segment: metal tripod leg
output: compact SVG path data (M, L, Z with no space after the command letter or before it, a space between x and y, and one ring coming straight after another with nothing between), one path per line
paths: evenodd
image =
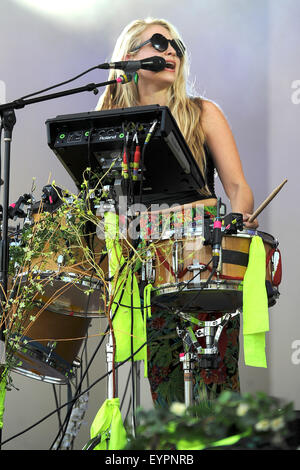
M113 373L113 344L112 335L110 332L108 342L106 345L107 367L107 371L108 375L107 380L107 398L110 399L114 398L114 388L113 384L114 380ZM115 396L118 396L118 371L116 370L114 371L115 379Z
M140 397L141 399L140 388L140 361L136 361L136 362L133 361L131 366L132 382L131 406L131 410L132 416L131 414L132 432L134 437L135 435L137 422L136 421L136 411L138 407L140 407L141 402Z
M184 388L185 406L188 407L193 405L194 404L193 381L193 375L194 363L193 354L187 352L185 353L180 354L180 360L183 364L184 380Z

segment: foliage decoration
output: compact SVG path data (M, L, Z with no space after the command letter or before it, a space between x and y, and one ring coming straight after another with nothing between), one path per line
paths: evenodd
M288 440L290 436L289 424L295 419L292 403L283 404L277 399L269 396L262 392L241 395L228 391L223 391L217 399L206 406L200 404L186 409L185 405L181 403L174 403L168 408L162 408L158 407L152 410L146 410L140 409L137 414L137 426L135 436L132 435L130 427L128 427L128 442L126 450L174 450L245 449L249 450L260 449L289 449Z

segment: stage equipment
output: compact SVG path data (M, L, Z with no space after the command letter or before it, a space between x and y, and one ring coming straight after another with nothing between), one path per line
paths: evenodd
M133 195L132 202L153 203L180 203L189 202L200 199L200 190L204 185L204 180L199 168L176 123L168 107L156 105L127 108L60 116L46 121L48 140L48 144L68 172L79 189L81 186L83 175L87 167L105 177L102 184L114 187L113 199L117 199L118 195ZM136 147L140 147L140 156L134 160Z
M43 308L33 307L27 314L27 327L25 321L25 329L22 333L22 339L19 350L15 353L15 357L19 360L20 364L13 367L14 371L31 378L58 385L67 384L74 375L81 362L77 355L86 337L90 322L90 318L80 318L67 315L62 315ZM36 317L35 321L30 320L32 316Z
M272 235L260 231L244 229L241 214L228 214L224 219L220 218L220 251L214 273L212 277L214 253L214 241L215 221L204 217L203 207L200 202L184 205L175 208L141 214L141 224L142 238L149 242L149 254L143 268L143 279L153 284L152 297L153 304L162 304L179 309L185 312L234 312L242 307L243 299L242 282L248 263L248 255L252 237L256 235L260 236L264 243L267 258L266 275L266 284L269 300L269 306L275 305L278 294L278 274L274 268L277 263L275 258L281 253L277 250L278 242ZM231 220L238 220L239 215L240 222L233 224L227 222Z
M90 248L93 257L97 260L99 268L103 270L103 277L108 273L107 258L103 256L104 244L96 237L95 233L82 234L79 240L66 230L61 230L64 224L68 224L68 215L72 218L72 200L66 205L66 213L63 217L57 209L64 209L64 205L53 188L53 195L51 196L50 187L43 187L44 199L33 204L29 212L27 221L32 225L36 236L41 238L37 252L32 256L31 261L24 266L19 268L15 278L15 289L22 288L28 281L28 275L38 278L44 292L37 296L37 300L46 304L49 311L68 315L84 317L97 317L104 316L104 309L103 300L100 300L103 290L103 279L99 278L84 254L84 250ZM19 243L20 249L25 248L26 241L20 237L19 242L15 240L14 244ZM52 252L52 257L46 254Z

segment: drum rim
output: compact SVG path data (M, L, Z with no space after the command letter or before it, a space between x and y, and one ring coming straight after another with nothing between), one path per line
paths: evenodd
M64 379L62 378L57 378L46 375L41 374L41 375L35 373L29 370L27 370L17 366L13 367L12 366L12 371L26 377L37 380L47 383L55 385L64 385L68 383L69 381L68 377Z
M199 290L200 287L202 291L215 290L230 290L230 287L236 287L231 290L239 290L238 287L242 286L243 280L227 280L211 280L207 287L207 289L203 289L203 285L206 284L207 280L198 281L197 283L193 283L189 281L183 281L179 283L175 283L169 284L171 283L161 285L158 287L153 287L152 291L155 295L159 295L158 291L164 291L161 293L171 293L176 291L170 290L176 288L176 287L181 288L182 292L188 292L194 290ZM241 293L243 291L240 289ZM213 284L213 286L210 285Z
M42 271L38 270L33 270L30 274L34 275L41 276L43 280L48 277L53 275L53 280L57 280L68 283L69 282L82 285L82 286L96 289L97 287L100 291L100 283L102 287L102 281L92 276L85 275L81 276L79 274L66 271L62 272L51 270L46 270ZM27 276L30 273L27 271L23 271L25 272L20 273L15 276L16 279L20 277L21 278L25 277L23 282L26 282ZM94 283L95 287L92 286L91 283ZM22 284L22 279L21 282Z
M249 238L251 238L254 236L258 236L263 239L264 242L269 242L273 246L277 246L278 244L278 240L272 235L270 233L258 230L245 229L245 230L232 234L224 234L225 237Z
M93 312L95 311L89 312L71 310L67 310L67 307L59 306L58 304L58 307L55 299L53 302L48 305L47 306L47 310L53 313L59 314L60 315L64 315L68 317L76 317L86 319L91 319L96 318L98 319L105 318L108 316L103 312Z
M49 359L49 350L47 353L47 348L37 341L23 335L20 347L22 347L20 351L16 350L14 354L18 359L18 353L24 356L23 362L26 361L26 353L30 359L39 361L41 363L47 365L53 369L61 375L60 379L43 374L39 375L29 370L31 376L38 376L35 378L44 377L49 377L52 379L59 381L55 383L67 383L70 377L74 376L74 368L76 367L75 363L71 364L60 356L53 350ZM27 375L27 369L25 369L20 366L14 366L12 370L18 369L19 374L23 370L25 375ZM30 340L30 343L25 344L22 340ZM23 361L22 360L22 359L19 355L19 360ZM41 380L46 382L46 379L40 379Z

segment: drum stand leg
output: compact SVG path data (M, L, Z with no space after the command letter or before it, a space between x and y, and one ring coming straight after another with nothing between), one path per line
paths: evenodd
M132 361L131 370L132 377L132 382L131 405L131 409L132 417L131 415L132 431L134 438L135 436L136 424L136 411L137 409L140 405L140 400L141 396L140 391L140 361L135 361L137 362Z
M113 342L112 335L110 332L108 342L106 345L107 368L108 377L107 378L107 398L109 399L116 398L114 397L118 395L118 371L113 369ZM114 388L114 379L115 381L115 391Z
M181 354L180 355L180 360L183 364L184 380L184 390L185 404L186 408L187 408L194 405L193 381L194 358L192 353L186 352Z
M135 436L136 422L136 411L139 406L140 408L141 399L140 382L141 372L140 361L132 361L131 366L132 384L131 391L131 416L132 432ZM118 372L116 369L113 373L113 347L112 335L110 333L108 342L106 345L107 369L108 376L107 381L107 398L110 399L115 398L118 394ZM114 383L114 379L113 375L114 373L115 379L115 385Z
M197 330L195 332L191 326L187 326L183 329L177 328L177 334L182 339L185 353L180 354L180 360L183 364L184 380L184 387L185 403L186 407L192 406L194 404L193 381L193 373L196 363L199 368L208 370L209 369L218 369L219 358L218 343L222 330L225 325L231 318L240 313L239 309L235 313L225 313L220 319L209 321L201 321L194 318L190 315L185 313L180 313L181 318L183 318L187 321L192 321L198 325L202 327ZM205 347L202 347L198 342L197 337L205 337Z

